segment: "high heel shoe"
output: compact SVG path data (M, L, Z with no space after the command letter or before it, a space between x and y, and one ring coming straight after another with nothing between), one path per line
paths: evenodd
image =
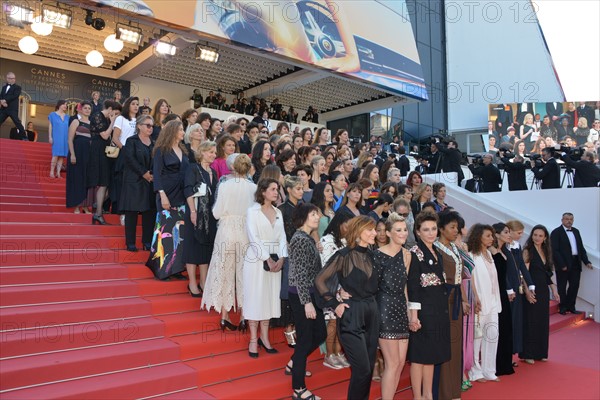
M105 220L102 215L95 215L95 213L92 217L92 223L93 225L97 224L104 225L109 225Z
M130 252L138 252L138 250L136 246L134 245L127 245L127 246L126 250Z
M193 293L190 288L188 283L188 291L191 296L192 297L196 298L200 298L202 297L202 293Z
M267 348L263 342L262 339L259 338L257 343L258 345L258 347L263 347L267 353L272 354L278 353L278 350L274 348Z
M254 358L258 358L259 355L257 350L257 352L251 352L249 349L248 352L249 357ZM256 339L251 339L249 344L256 343ZM258 347L257 345L257 349L258 351Z
M143 250L146 251L150 251L151 249L151 244L143 244Z
M238 326L238 330L242 333L246 333L248 326L247 328L247 323L245 319L242 319L239 324Z
M288 347L293 348L295 348L296 343L295 339L295 335L296 331L294 330L290 332L284 332L284 335L286 339Z
M233 324L229 321L222 319L220 323L220 327L222 331L225 331L226 328L229 331L235 331L237 330L237 326Z

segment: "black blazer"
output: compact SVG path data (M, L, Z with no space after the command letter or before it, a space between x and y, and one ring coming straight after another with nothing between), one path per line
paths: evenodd
M525 281L528 286L534 285L534 283L524 261L521 249L510 249L503 247L501 251L507 258L506 283L506 289L508 290L512 289L516 293L518 293L518 289L520 285L520 275L522 275Z
M468 167L474 175L480 176L482 180L483 188L482 192L497 192L501 191L502 180L501 175L497 167L491 164L490 165L486 165L479 167L475 167L472 163Z
M569 270L573 269L581 271L581 261L585 264L590 263L579 232L577 228L572 228L572 231L575 237L577 246L577 252L579 256L578 262L575 261L572 255L571 245L564 227L562 225L552 231L551 236L551 243L555 268L557 270L561 270L566 267Z
M561 102L557 102L556 106L556 108L552 102L548 102L550 103L546 103L546 114L550 117L551 121L553 116L559 117L563 112L563 106Z
M399 169L402 177L407 176L408 173L410 169L410 163L406 155L402 154L395 162L395 167Z
M154 144L153 141L149 147L142 143L137 134L128 138L125 145L121 150L124 154L124 158L123 179L121 195L119 202L120 209L126 211L137 211L142 212L155 209L156 205L152 183L146 181L142 176L148 171L152 172L152 152Z
M443 154L443 157L441 163L443 172L456 172L458 176L458 184L460 184L464 178L464 174L461 167L462 155L459 149L453 148L449 148L443 144L438 144L439 152Z
M574 187L597 187L600 180L600 169L592 163L588 161L583 160L577 161L572 160L568 155L562 158L566 165L571 167L575 169L575 172L573 181Z
M523 190L527 190L526 175L526 171L530 168L524 163L515 163L511 162L508 158L503 157L501 160L504 164L504 169L508 175L508 185L510 191Z
M560 188L560 168L557 162L554 158L550 158L540 169L536 167L532 168L535 178L541 180L541 189L545 189Z
M11 85L9 90L6 93L7 83L2 88L0 95L0 100L6 100L8 107L1 107L5 110L10 111L14 111L18 112L19 102L18 102L21 91L21 87L16 84Z

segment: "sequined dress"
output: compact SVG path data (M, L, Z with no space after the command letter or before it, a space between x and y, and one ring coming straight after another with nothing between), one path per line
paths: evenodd
M396 340L409 338L407 307L405 291L407 280L407 274L401 250L394 258L378 250L374 254L375 265L379 270L379 289L377 295L377 301L380 313L380 325L379 338L386 339Z

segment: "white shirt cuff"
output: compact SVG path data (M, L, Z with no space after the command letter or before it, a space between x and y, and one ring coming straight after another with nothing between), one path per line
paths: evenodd
M508 289L507 292L508 295L510 295L514 294L514 290L512 289Z
M535 285L529 285L529 287L528 287L530 291L535 291Z
M421 310L421 303L419 302L408 302L408 309L411 310Z

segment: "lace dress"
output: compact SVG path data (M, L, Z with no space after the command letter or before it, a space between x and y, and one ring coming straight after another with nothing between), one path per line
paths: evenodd
M407 280L407 274L402 251L392 257L378 250L374 254L375 265L379 270L379 289L377 295L377 299L380 315L380 323L379 338L396 340L409 338L407 307L405 292Z

